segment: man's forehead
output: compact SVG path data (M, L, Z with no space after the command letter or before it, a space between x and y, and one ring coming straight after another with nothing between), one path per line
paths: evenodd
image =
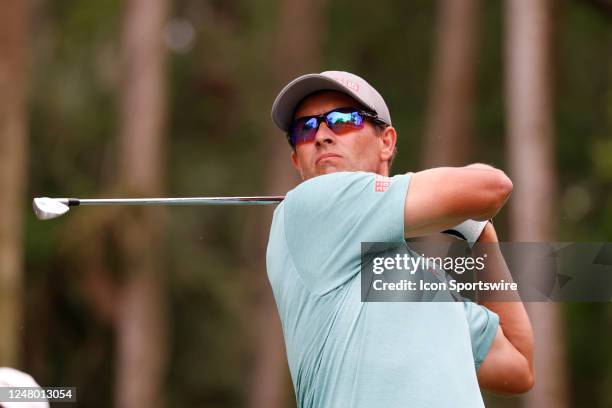
M311 115L316 115L324 113L335 108L352 106L360 108L361 104L347 94L335 91L319 91L308 96L299 103L294 113L294 118Z

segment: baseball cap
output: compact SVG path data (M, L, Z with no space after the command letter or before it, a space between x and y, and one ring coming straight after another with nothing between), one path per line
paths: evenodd
M291 124L296 107L303 99L314 92L328 90L342 92L352 97L364 106L376 113L381 120L390 125L392 124L390 115L387 105L378 91L362 78L352 73L341 71L325 71L320 73L302 75L289 83L280 91L273 104L271 113L274 123L282 130L287 132Z

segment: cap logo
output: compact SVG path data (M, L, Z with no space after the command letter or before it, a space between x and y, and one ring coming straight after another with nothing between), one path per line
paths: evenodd
M339 82L346 87L356 92L358 92L360 87L359 88L359 84L353 81L351 81L341 77L336 77L332 78Z
M379 175L378 175L375 176L374 191L377 192L386 192L389 187L391 184L391 178Z

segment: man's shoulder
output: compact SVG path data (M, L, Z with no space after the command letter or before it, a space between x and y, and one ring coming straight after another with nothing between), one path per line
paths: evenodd
M346 211L358 211L369 206L376 205L382 200L386 200L390 197L395 197L397 192L401 192L398 197L404 198L405 194L402 186L407 186L409 175L397 175L393 177L386 177L375 173L358 171L356 172L336 172L312 178L303 182L287 193L283 204L285 216L292 217L307 214L313 214L320 215L326 212L332 213L339 211L346 215Z
M296 192L305 189L310 189L331 184L344 183L349 183L357 180L375 176L374 173L359 171L344 171L340 172L335 172L314 177L304 181L295 187L291 192Z
M286 197L286 201L290 204L296 200L314 200L321 199L326 200L333 196L343 192L350 186L361 183L367 183L375 178L375 174L366 172L336 172L311 178L301 183L289 192Z

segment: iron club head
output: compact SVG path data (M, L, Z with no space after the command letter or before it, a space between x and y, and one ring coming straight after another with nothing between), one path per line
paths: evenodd
M36 217L41 220L47 220L55 218L60 216L64 214L69 211L69 207L61 201L47 197L38 197L33 199L33 207Z

